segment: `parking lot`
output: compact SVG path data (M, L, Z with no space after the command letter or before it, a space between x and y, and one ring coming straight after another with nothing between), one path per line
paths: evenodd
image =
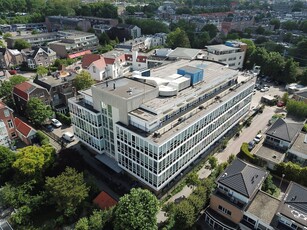
M67 126L63 124L62 126L58 128L54 127L53 131L50 131L58 137L61 138L65 132L68 132L73 133L73 127L71 126ZM67 148L72 146L78 143L78 141L76 137L75 140L72 142L70 142L66 141L67 145L66 146Z

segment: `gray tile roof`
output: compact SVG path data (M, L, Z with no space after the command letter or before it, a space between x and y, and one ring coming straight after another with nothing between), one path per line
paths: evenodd
M235 159L231 165L227 167L225 171L221 174L217 180L217 182L225 186L234 191L235 191L248 198L252 197L258 189L266 177L268 173L263 169L247 163L239 159Z
M266 134L274 137L291 143L296 136L302 129L304 124L303 122L297 122L290 119L279 118L267 131Z
M307 226L307 218L306 220L307 212L307 188L303 186L293 182L290 182L284 197L279 207L278 212L283 215L293 220L298 223L302 224L303 226Z

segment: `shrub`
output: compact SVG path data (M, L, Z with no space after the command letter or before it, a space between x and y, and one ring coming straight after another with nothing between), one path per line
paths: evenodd
M284 162L281 163L276 166L275 173L279 176L285 175L285 179L296 182L303 185L303 186L307 186L307 181L305 175L307 175L307 167L301 167L300 165L293 163L289 161L289 162L286 163Z
M306 132L307 132L307 124L304 124L303 131Z
M215 167L218 165L218 161L217 160L214 156L210 156L208 159L209 163L211 167L211 169L217 168Z
M64 124L70 126L71 124L71 119L70 117L65 115L61 113L56 112L58 113L56 113L56 118Z
M50 142L48 136L43 133L43 132L39 130L38 132L37 130L36 137L38 138L40 145L46 145L50 144Z

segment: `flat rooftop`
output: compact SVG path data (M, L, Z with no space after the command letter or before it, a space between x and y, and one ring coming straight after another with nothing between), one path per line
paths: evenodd
M101 83L99 83L91 87L93 87L98 88L109 93L110 94L120 97L124 99L130 99L137 96L144 94L153 90L157 88L156 87L145 83L134 80L129 78L123 77L124 78L119 78Z
M272 221L279 206L280 202L280 200L279 200L260 190L259 190L256 195L252 202L246 211L252 214L257 217L264 222L268 224L270 224Z
M54 86L64 84L71 80L75 78L76 74L76 73L68 71L64 71L63 73L62 71L62 75L60 74L57 78L56 76L57 72L53 73L51 74L53 75L43 76L45 77L35 79L34 82L37 84L39 84L39 82L42 82L47 84L51 86ZM71 75L68 75L69 74Z
M224 51L240 50L240 48L227 46L223 44L217 44L219 45L215 45L207 46L208 50Z
M301 153L306 155L307 158L307 133L301 133L303 132L299 133L298 137L297 138L290 149L291 152L294 153L296 152Z
M177 69L187 66L199 68L204 70L204 80L193 87L189 87L179 92L177 96L171 97L158 97L151 100L145 103L140 106L146 110L146 108L152 111L156 111L157 114L162 114L170 112L173 110L177 110L177 107L181 107L190 101L194 100L206 92L219 85L232 79L238 75L238 71L236 70L230 69L220 64L214 62L202 61L195 61L182 60L163 66L151 70L151 77L156 77L162 79L177 73Z
M260 158L264 159L273 163L277 164L282 163L285 157L285 153L280 152L273 149L265 146L261 146L260 148L254 155Z
M43 33L31 35L23 35L19 36L9 37L9 39L17 40L18 39L23 39L38 38L47 37L56 36L59 34L56 32L51 32L49 33Z

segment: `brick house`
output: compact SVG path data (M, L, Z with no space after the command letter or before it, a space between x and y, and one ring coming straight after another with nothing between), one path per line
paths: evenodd
M13 91L13 98L15 102L16 107L16 111L20 114L24 114L26 109L26 106L28 102L31 98L36 97L40 99L44 104L49 105L51 100L49 92L44 88L40 86L33 83L28 82L24 82L14 86Z
M56 53L51 49L47 47L35 47L31 50L22 50L22 52L25 62L26 60L27 66L32 69L34 69L38 67L36 66L41 66L48 67L53 64L53 63L56 59Z
M0 102L0 144L5 146L9 146L10 141L16 138L17 137L14 120L13 111L12 109L2 102Z

